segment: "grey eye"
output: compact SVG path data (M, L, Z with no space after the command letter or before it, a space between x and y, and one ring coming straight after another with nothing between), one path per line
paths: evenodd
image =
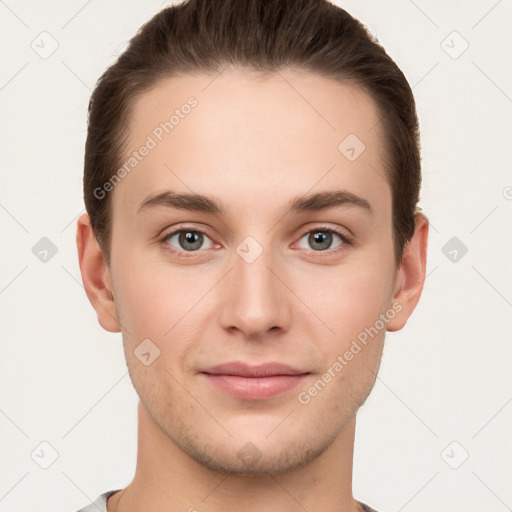
M183 250L189 252L200 250L206 237L209 241L209 238L205 234L199 231L195 230L186 229L182 229L173 233L166 237L166 241L175 248L179 250ZM176 238L177 237L178 246L171 244L171 241Z
M307 244L309 244L309 247L301 247L306 249L311 248L317 251L324 251L332 248L333 236L339 238L343 242L343 237L333 231L325 229L317 229L309 232L304 235L301 239L307 238Z

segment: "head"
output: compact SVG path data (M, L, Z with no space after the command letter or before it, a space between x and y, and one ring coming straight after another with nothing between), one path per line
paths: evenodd
M209 468L232 473L281 473L310 462L332 444L366 399L374 384L382 353L385 331L401 330L418 302L424 278L428 221L417 206L421 181L418 124L412 92L401 70L356 19L326 0L273 1L193 0L164 9L142 27L116 62L101 76L91 97L85 157L84 192L87 214L80 218L77 238L83 281L101 325L111 332L121 331L130 375L148 417L179 447ZM247 400L219 390L207 374L214 365L240 360L255 365L272 361L283 362L305 374L293 388L265 400ZM240 450L256 450L249 468ZM293 418L272 430L293 409Z

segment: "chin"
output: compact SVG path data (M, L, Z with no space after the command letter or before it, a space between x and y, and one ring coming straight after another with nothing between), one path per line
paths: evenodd
M316 449L304 447L300 449L287 446L274 453L270 453L268 448L258 448L253 442L248 442L237 451L230 454L224 450L221 454L205 451L189 451L189 455L202 465L214 472L234 476L251 476L258 477L283 475L294 471L309 464L324 451L327 447L320 447Z

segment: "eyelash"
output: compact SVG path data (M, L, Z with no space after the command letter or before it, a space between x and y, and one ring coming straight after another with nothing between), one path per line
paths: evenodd
M341 246L333 250L329 249L322 251L317 251L311 250L314 254L321 253L317 255L322 258L322 253L326 253L330 255L336 254L342 251L347 250L347 246L353 245L353 239L346 234L335 229L324 226L320 226L313 229L310 229L304 232L300 235L299 240L303 238L305 235L316 232L325 232L337 235L342 241ZM203 231L194 227L189 227L185 226L166 234L159 240L162 245L164 245L166 250L179 257L187 258L196 256L196 253L200 252L200 250L196 251L181 251L176 249L167 243L168 239L181 232L194 232L202 234L209 238L207 234Z

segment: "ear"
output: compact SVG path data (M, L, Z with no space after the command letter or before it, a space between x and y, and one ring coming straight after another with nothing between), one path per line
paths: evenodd
M416 307L422 293L426 272L426 265L428 238L429 223L428 219L423 213L419 213L416 217L415 222L415 230L412 238L405 246L401 264L396 277L392 302L397 304L393 309L398 312L393 319L388 322L386 330L391 332L400 330L404 327L408 319Z
M78 252L79 264L83 282L86 293L92 305L96 311L99 323L104 329L110 332L120 332L120 325L117 314L114 298L112 294L112 282L110 272L103 254L95 238L90 221L89 215L85 213L78 218L76 240Z

